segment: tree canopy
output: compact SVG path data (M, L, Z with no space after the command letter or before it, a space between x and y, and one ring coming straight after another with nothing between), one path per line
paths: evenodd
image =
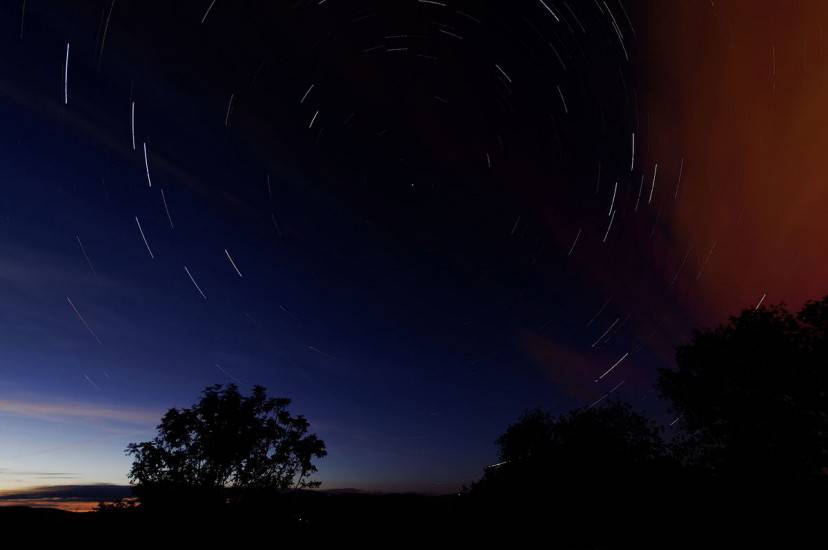
M229 490L280 490L319 486L309 477L318 470L311 460L326 456L325 443L315 435L308 433L309 423L303 416L292 416L288 409L290 399L268 397L265 388L255 385L250 396L242 395L234 383L226 386L216 385L207 387L198 402L190 408L169 409L157 427L157 436L151 441L130 444L126 451L134 460L128 476L142 500L159 493L188 490L220 495Z
M782 305L746 310L715 329L697 331L690 343L677 349L677 369L661 370L657 387L679 417L683 433L676 443L686 464L715 477L732 479L760 477L764 480L803 480L825 477L825 469L828 464L828 297L820 301L807 302L798 313L790 313Z
M618 485L623 482L636 482L659 473L666 463L666 449L656 426L625 403L614 401L604 406L578 410L556 417L540 410L527 411L496 440L499 450L499 463L488 468L480 482L472 486L472 492L480 494L512 494L553 492L559 495L595 485Z
M656 387L677 419L670 438L662 438L662 430L624 403L611 402L556 417L540 410L529 410L497 439L500 462L487 468L481 480L472 487L471 493L505 495L545 492L583 494L596 487L605 495L607 488L619 488L619 480L630 481L649 490L663 487L693 489L720 487L722 481L767 488L772 484L779 489L799 482L828 481L828 298L807 303L796 313L781 306L749 308L717 328L696 331L691 341L677 349L675 369L660 369Z

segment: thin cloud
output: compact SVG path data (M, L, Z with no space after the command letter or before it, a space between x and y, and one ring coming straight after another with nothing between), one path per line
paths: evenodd
M121 406L102 405L89 403L67 401L58 402L53 399L33 398L20 399L8 398L0 398L0 415L4 414L50 421L61 422L68 420L79 420L94 423L105 423L126 424L138 426L155 426L159 421L162 414L158 411L149 409Z
M34 471L24 471L5 468L0 468L0 476L5 476L14 475L44 478L78 478L82 476L80 474L65 472Z

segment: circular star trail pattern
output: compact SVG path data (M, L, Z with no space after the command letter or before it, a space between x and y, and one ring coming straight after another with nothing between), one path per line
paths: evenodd
M263 384L274 394L289 396L329 445L319 478L328 486L449 491L477 476L493 455L492 440L525 408L539 406L556 411L596 405L611 395L627 399L667 425L671 421L650 389L657 368L671 365L673 348L699 323L712 323L748 304L809 298L784 286L780 262L762 264L762 209L749 196L753 189L723 167L730 158L743 165L734 136L753 112L769 113L804 84L797 68L802 45L780 24L754 22L752 5L653 6L641 2L534 0L480 2L447 0L243 2L226 1L145 2L102 0L64 6L31 1L5 5L0 13L0 100L3 194L0 204L0 293L4 305L0 410L17 418L4 433L10 470L55 446L81 479L124 482L124 444L151 433L154 420L166 407L188 404L210 383ZM733 66L746 67L750 102L723 105L704 89ZM797 274L814 258L813 229L787 224L774 250L783 265L788 242L803 242ZM825 63L820 35L814 25L804 34L806 74ZM804 8L785 12L801 27L815 15ZM820 290L817 273L803 276L796 289ZM72 428L57 434L53 417L68 419ZM702 144L715 137L720 159ZM734 34L752 39L735 48L730 41ZM825 198L803 186L799 197ZM27 422L44 422L32 439Z

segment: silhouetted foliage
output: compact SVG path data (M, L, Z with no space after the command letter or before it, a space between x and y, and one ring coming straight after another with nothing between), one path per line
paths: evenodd
M797 313L791 313L781 306L767 307L744 311L727 324L714 329L696 332L691 343L677 350L677 370L661 370L657 386L663 397L670 401L685 434L676 440L676 447L686 466L719 479L740 480L784 481L825 479L825 469L828 464L828 297L820 301L809 302Z
M539 410L528 411L501 436L495 441L499 447L499 463L488 468L481 480L472 486L471 493L479 495L520 496L545 493L571 496L597 486L607 487L640 482L660 475L670 463L658 429L649 421L626 404L619 402L610 402L606 406L577 410L557 418Z
M137 510L139 506L139 502L134 498L124 498L109 502L105 501L100 501L95 511L103 513L120 513Z
M134 460L128 476L143 504L161 505L185 498L193 504L207 505L240 499L244 495L298 488L316 487L320 484L308 478L317 470L311 459L326 456L325 444L315 435L308 433L309 423L303 416L292 416L288 410L290 399L268 397L263 387L255 386L250 397L241 394L234 384L224 387L216 384L205 389L199 402L190 408L170 409L163 417L156 437L152 441L130 444L126 451Z
M807 304L796 314L778 306L747 310L716 329L696 332L692 341L677 350L677 369L660 371L657 388L679 417L669 442L661 438L661 430L626 405L616 402L555 417L539 410L528 411L497 440L500 462L487 468L481 480L466 492L468 518L475 523L514 532L545 525L554 517L556 540L581 546L610 547L633 524L647 517L647 523L689 536L685 519L704 512L706 519L692 525L703 525L711 532L732 529L735 510L755 517L774 509L775 521L804 503L824 502L828 469L828 298Z

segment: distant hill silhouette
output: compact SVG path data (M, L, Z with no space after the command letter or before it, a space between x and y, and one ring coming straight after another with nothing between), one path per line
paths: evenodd
M100 502L111 502L132 497L134 493L129 485L99 484L84 484L82 485L65 485L36 487L17 490L4 491L0 496L0 507L16 506L35 507L47 507L75 511L87 511L94 510Z
M29 488L17 491L10 491L0 494L0 501L4 501L24 499L53 499L67 501L109 501L132 496L132 488L128 485L106 484L80 484L76 485L60 485Z

